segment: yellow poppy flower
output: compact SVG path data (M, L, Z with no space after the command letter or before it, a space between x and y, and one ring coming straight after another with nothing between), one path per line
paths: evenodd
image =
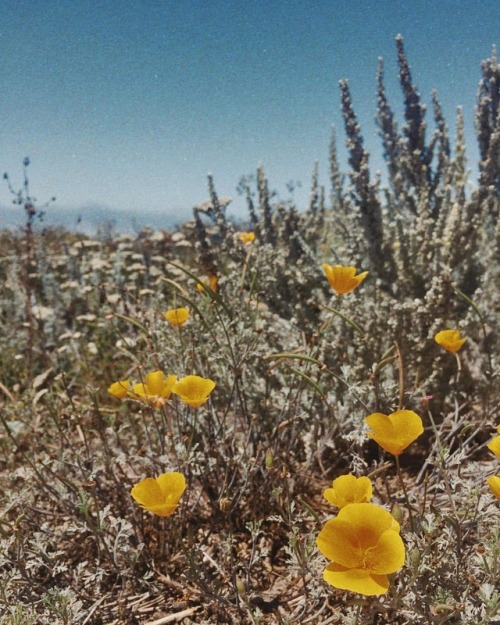
M446 350L452 353L456 353L463 345L467 340L466 338L462 338L460 331L456 330L444 330L437 333L434 338L437 344L444 348Z
M242 232L239 234L239 238L243 245L248 245L252 243L255 239L255 233L253 232Z
M163 474L156 478L146 478L133 487L131 491L131 495L138 504L145 509L159 516L169 516L173 514L178 506L179 501L186 488L185 476L177 472L169 472Z
M487 446L489 450L493 452L497 457L500 457L500 436L496 436L489 442ZM497 428L497 431L500 432L500 424Z
M337 516L326 523L317 538L318 549L331 563L326 568L323 576L326 582L337 588L348 590L369 596L386 593L389 586L388 574L394 573L403 565L405 558L405 548L399 533L399 526L389 512L374 504L368 503L353 503L342 508Z
M122 399L128 396L130 385L129 379L115 382L108 387L107 392L113 396L117 398Z
M217 276L212 274L207 279L203 280L202 281L204 285L208 286L211 290L215 292L217 290L218 284L218 280ZM198 283L196 285L196 289L200 292L204 293L205 291L204 287L202 284Z
M498 476L490 476L487 481L489 487L491 491L495 496L496 498L500 499L500 477Z
M396 456L400 455L415 439L422 434L424 430L421 417L411 410L399 410L387 416L381 413L374 413L370 415L365 419L365 423L369 426L370 430L367 435L378 443L383 449Z
M177 379L176 375L165 376L162 371L157 370L153 372L148 373L145 378L143 383L133 385L133 392L128 393L130 396L156 408L162 407L171 395L173 387Z
M349 293L358 287L368 274L368 270L356 276L356 268L351 266L329 265L325 263L321 266L332 289L339 295L343 295Z
M369 502L372 496L372 485L370 481L367 477L358 477L350 474L341 476L333 480L332 487L325 490L323 494L324 498L330 503L340 508L353 503L365 503Z
M179 327L185 324L188 319L190 315L189 308L185 307L181 307L174 309L169 309L164 315L165 319L174 327Z
M173 387L172 392L177 395L178 395L181 401L193 407L198 407L207 401L210 393L212 392L216 385L211 379L206 379L202 377L194 375L189 375L177 381Z

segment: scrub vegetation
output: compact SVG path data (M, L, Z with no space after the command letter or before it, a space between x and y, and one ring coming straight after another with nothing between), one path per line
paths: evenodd
M236 225L225 217L229 199L219 197L209 177L209 199L194 208L194 219L172 232L143 231L135 237L102 230L93 238L36 225L41 210L31 194L27 174L19 192L6 179L27 222L22 232L0 233L0 621L1 625L238 624L464 624L487 625L500 622L500 437L496 431L500 421L500 69L495 52L482 64L475 117L480 156L478 179L472 182L467 167L462 111L458 109L455 138L450 137L436 92L428 113L412 78L401 38L396 39L403 100L402 116L398 119L385 93L382 61L377 76L377 118L387 170L386 177L373 176L347 81L339 82L349 162L345 173L337 162L335 133L331 135L328 190L319 185L318 165L313 172L309 205L301 208L280 200L271 190L263 169L239 186L248 204L248 222Z

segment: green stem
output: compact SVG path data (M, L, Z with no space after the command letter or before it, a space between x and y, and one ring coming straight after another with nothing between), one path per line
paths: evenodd
M342 313L338 310L334 308L328 306L324 306L324 310L325 309L334 314L338 316L351 326L354 329L359 333L363 335L365 333L364 332L360 326L350 318Z

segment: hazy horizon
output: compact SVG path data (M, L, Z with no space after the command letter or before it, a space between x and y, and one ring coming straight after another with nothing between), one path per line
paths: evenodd
M463 105L469 165L474 171L478 154L472 121L481 61L489 56L499 34L500 5L492 0L471 3L455 0L408 2L402 0L364 1L360 4L335 1L286 1L245 3L215 0L211 3L125 0L113 6L92 0L80 6L68 0L39 2L21 0L2 10L3 92L1 115L3 130L0 170L8 172L15 188L22 186L22 158L30 156L30 188L41 204L56 195L56 206L72 210L89 206L103 206L112 211L159 214L177 222L191 217L191 207L207 198L207 174L212 173L218 194L235 199L229 211L243 217L245 203L235 192L239 180L262 164L272 187L284 199L290 199L286 183L301 181L293 196L301 209L307 202L314 160L319 160L320 183L328 186L328 145L331 125L336 128L340 161L345 168L344 134L337 81L347 77L373 170L384 168L375 121L377 58L384 57L387 94L400 122L403 102L399 88L395 36L402 33L414 80L429 109L432 89L437 89L453 141L457 105ZM0 206L8 206L12 199L4 182L0 188ZM434 128L429 116L429 134Z

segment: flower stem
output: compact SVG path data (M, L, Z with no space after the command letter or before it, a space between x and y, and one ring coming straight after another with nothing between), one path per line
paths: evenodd
M398 410L402 410L404 403L404 388L405 384L404 377L404 365L403 360L402 353L399 346L397 342L394 343L397 353L397 357L399 365L398 370L399 368L399 393ZM396 465L399 466L399 464Z
M342 313L337 309L329 306L323 306L324 309L332 313L341 318L360 334L364 335L364 331L356 322L346 315Z
M402 487L409 515L410 524L412 532L416 534L416 530L413 516L409 499L405 484L404 483L399 460L399 456L395 456L395 460L398 477Z
M458 353L455 353L455 357L457 362L457 372L455 380L455 382L457 385L458 387L458 383L460 375L462 369L460 357Z

